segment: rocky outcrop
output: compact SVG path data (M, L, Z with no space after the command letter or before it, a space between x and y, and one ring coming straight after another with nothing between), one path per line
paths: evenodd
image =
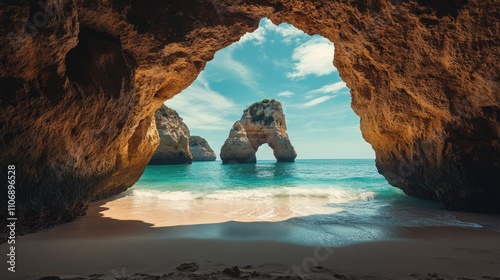
M153 155L149 163L151 165L174 164L187 164L192 163L193 156L190 151L190 133L188 128L176 111L163 105L157 109L154 116L160 140L159 146Z
M129 187L138 179L159 143L152 120L155 109L188 86L217 51L238 40L244 33L254 30L262 17L268 17L275 23L288 22L310 34L320 34L334 42L336 50L334 64L352 92L352 107L360 117L363 136L375 150L378 169L392 184L415 196L441 201L446 208L476 211L500 212L500 94L500 48L498 14L500 3L496 0L383 0L307 1L299 0L233 1L204 0L172 1L49 0L45 1L1 1L0 6L2 25L0 32L0 144L1 186L6 189L6 166L15 164L18 176L16 180L17 226L18 234L70 220L84 213L89 201L120 192ZM1 212L0 227L5 231L6 212ZM1 195L0 205L7 205L7 196Z
M191 136L189 140L189 144L191 153L192 155L193 161L214 161L216 160L216 156L214 152L208 143L205 139L199 136Z
M223 163L247 163L256 162L256 152L261 145L267 143L273 151L274 155L278 162L293 162L297 155L290 141L286 132L286 122L281 103L275 100L270 100L267 99L253 104L245 110L243 115L240 120L235 123L229 134L228 138L222 147L220 155Z
M239 121L236 121L230 131L229 135L221 149L220 157L223 163L256 163L256 152L250 141L244 128Z

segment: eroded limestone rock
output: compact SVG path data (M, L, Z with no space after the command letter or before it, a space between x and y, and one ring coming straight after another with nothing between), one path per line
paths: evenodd
M190 132L188 128L176 111L163 105L155 111L155 116L156 128L157 128L160 140L159 146L153 155L149 164L157 165L168 164L187 164L191 163L193 158L190 149Z
M190 151L192 155L193 159L193 161L214 161L216 160L216 156L213 150L205 139L199 136L190 136L189 143L190 147Z
M221 149L221 153L220 156L223 163L256 163L256 152L250 141L244 128L240 122L236 121L230 131L229 135Z
M235 162L239 163L248 162L256 162L255 154L261 145L267 143L273 151L274 155L278 162L293 162L297 155L290 141L286 132L286 122L281 103L275 100L265 100L255 103L245 110L243 115L240 120L236 122L230 132L229 136L221 150L221 158L224 163L230 163ZM246 143L249 143L254 153L250 154L251 150Z

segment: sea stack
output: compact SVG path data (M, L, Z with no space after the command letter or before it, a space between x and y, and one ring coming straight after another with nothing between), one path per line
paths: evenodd
M199 136L190 136L189 141L190 152L191 152L193 161L215 161L216 157L215 153L207 141L203 138Z
M156 110L155 115L156 126L160 139L160 143L149 163L150 165L173 164L188 164L192 163L192 156L189 147L190 132L187 126L175 110L171 109L164 105Z
M274 155L278 162L293 162L297 155L292 145L286 132L286 122L281 103L275 100L264 99L264 100L253 104L245 110L240 120L235 122L224 145L222 146L220 157L224 163L255 163L257 159L255 155L259 147L263 144L267 143L273 151Z
M240 122L236 121L230 131L229 135L221 149L221 153L220 156L223 163L256 163L256 150L252 146L245 130Z

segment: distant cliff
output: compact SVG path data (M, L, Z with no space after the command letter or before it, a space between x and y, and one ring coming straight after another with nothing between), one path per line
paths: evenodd
M149 164L187 164L191 163L193 158L189 148L190 133L188 128L176 111L163 105L155 112L156 129L157 128L160 139L160 143Z
M234 124L225 143L222 147L220 157L224 163L249 163L256 162L255 154L261 145L267 143L273 151L274 155L278 162L293 162L297 155L294 148L291 143L286 132L286 122L281 103L275 100L270 100L267 99L253 104L245 110L241 119Z
M195 161L215 161L216 157L215 153L207 141L203 138L199 136L191 136L189 141L190 151L192 155L192 160Z

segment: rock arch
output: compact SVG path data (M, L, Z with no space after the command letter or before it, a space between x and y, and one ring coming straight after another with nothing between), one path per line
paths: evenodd
M265 100L254 103L245 110L240 120L235 122L231 130L227 139L221 149L220 157L224 163L256 163L256 152L260 146L267 143L273 151L275 157L278 162L293 162L297 156L295 151L286 132L286 122L281 103L275 100Z
M176 1L103 1L96 7L94 1L45 1L44 7L7 1L1 4L5 25L0 34L2 68L0 72L0 166L15 165L19 173L16 192L19 234L67 221L84 213L89 201L121 192L132 185L140 176L158 143L152 118L155 109L190 84L215 52L238 40L244 33L254 30L262 17L269 17L274 23L287 22L311 34L317 33L333 41L336 48L334 63L352 92L352 108L361 118L360 126L364 137L375 149L377 167L390 183L415 196L440 200L445 208L477 211L500 212L500 94L500 47L498 17L499 2L495 0L454 1L386 0L307 1L299 0L237 1L202 0ZM39 12L47 14L47 22L39 23L30 16ZM5 190L7 172L1 173L0 183ZM7 196L0 196L1 205L6 205Z

